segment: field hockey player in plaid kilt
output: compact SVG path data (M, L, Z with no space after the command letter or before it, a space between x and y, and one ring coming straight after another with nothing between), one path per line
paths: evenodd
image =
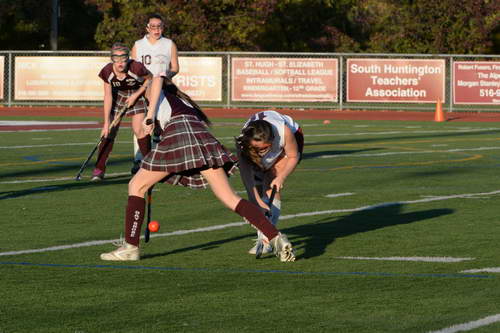
M303 152L304 138L301 128L290 116L284 115L272 110L255 113L243 126L240 136L236 138L236 145L239 161L240 175L245 186L249 200L267 211L273 225L276 226L281 212L281 191L286 179L294 170L300 161ZM247 252L259 255L273 252L272 244L268 240L264 234L258 230L256 244ZM273 186L276 190L275 197L271 196Z
M129 48L123 44L119 43L115 43L112 47L111 52L111 58L112 62L106 65L100 72L98 76L104 81L104 124L101 134L105 139L101 142L96 163L91 180L94 181L101 181L104 177L108 157L112 150L115 138L119 129L119 124L109 131L109 125L117 115L118 111L125 107L129 108L124 115L132 117L132 128L134 133L138 139L138 143L141 153L145 155L151 150L151 136L145 132L142 125L147 109L147 104L144 97L144 93L152 79L152 75L142 63L129 59Z
M125 219L125 240L115 251L101 254L101 260L136 260L140 259L139 244L141 227L144 220L146 191L159 182L163 182L189 187L196 189L210 187L217 198L227 207L241 216L264 234L270 241L280 261L295 261L295 255L291 244L285 235L280 233L265 216L258 206L238 196L229 184L228 177L234 169L237 160L209 131L208 126L210 122L199 106L173 84L171 80L163 76L154 77L151 89L151 99L144 125L147 134L153 130L152 120L158 103L160 103L157 116L163 128L160 142L144 158L140 169L129 182L128 200Z

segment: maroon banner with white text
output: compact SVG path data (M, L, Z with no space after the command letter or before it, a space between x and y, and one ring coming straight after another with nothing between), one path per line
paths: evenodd
M232 58L232 101L251 101L255 102L264 101L291 102L338 102L338 60L330 58Z
M481 104L500 105L500 62L486 61L466 61L462 62L453 62L454 83L453 81L454 101L455 104Z
M430 60L424 59L347 59L347 102L422 103L430 102L435 103L439 98L442 102L445 98L445 60L439 59Z

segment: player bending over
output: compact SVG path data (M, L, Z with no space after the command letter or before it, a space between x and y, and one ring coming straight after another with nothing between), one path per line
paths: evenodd
M287 178L294 170L301 159L304 142L304 137L301 129L297 123L290 117L271 110L256 113L246 122L236 140L241 178L245 186L249 200L270 212L272 225L276 226L281 212L281 191ZM262 232L258 231L255 246L248 250L250 254L264 254L273 252L272 245ZM275 185L277 192L270 207L270 195Z
M125 241L114 251L101 254L101 260L136 260L140 259L139 243L141 226L144 220L145 206L145 193L158 182L162 182L194 188L205 188L209 185L215 195L224 205L244 218L265 235L272 245L276 256L282 261L295 261L295 255L291 244L285 235L280 233L266 217L258 206L238 196L230 186L228 178L235 166L236 159L208 130L209 121L198 105L182 92L166 77L154 77L151 89L151 101L144 124L145 132L149 134L153 129L152 121L161 92L165 95L158 109L159 113L168 112L170 117L162 125L161 141L144 158L140 169L134 176L129 183L125 222Z

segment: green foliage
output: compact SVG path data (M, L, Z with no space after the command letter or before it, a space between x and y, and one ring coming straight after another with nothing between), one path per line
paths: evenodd
M0 44L2 49L9 50L25 50L50 49L50 35L52 10L51 1L24 0L12 1L0 0ZM96 45L93 38L95 29L100 19L100 15L94 6L84 0L59 0L60 16L58 30L58 49L73 50L96 50Z
M247 0L243 1L231 0L209 1L201 0L185 1L181 0L173 1L145 1L141 2L122 0L115 1L105 0L98 0L98 6L104 15L104 20L100 23L96 32L96 40L100 48L106 48L115 41L121 41L131 44L145 33L145 25L148 13L160 13L166 20L165 35L173 39L180 50L186 51L193 50L217 51L258 50L253 38L259 30L267 15L273 7L273 1L261 0L255 1Z
M17 1L0 1L0 43L3 49L42 49L50 46L49 40L50 34L50 19L46 25L47 18L50 18L51 12L50 1L22 0Z
M356 1L348 0L339 1L325 0L284 0L279 3L266 24L259 43L260 49L267 51L296 52L324 52L359 51L359 44L353 36L357 33L357 28L349 19L348 13Z
M466 0L458 2L452 1L421 0L404 2L396 1L387 1L385 7L380 7L378 13L383 13L374 23L369 32L370 37L367 47L368 51L376 52L419 53L429 53L472 54L491 53L493 49L492 34L500 25L500 5L499 1L479 0Z
M166 18L165 35L173 39L181 51L258 51L281 52L348 52L494 54L500 51L500 2L492 0L418 0L209 0L60 0L59 48L69 50L108 49L113 42L120 41L130 45L146 33L145 26L147 14L158 13ZM51 1L20 0L14 1L0 0L0 43L4 49L45 49L49 48Z

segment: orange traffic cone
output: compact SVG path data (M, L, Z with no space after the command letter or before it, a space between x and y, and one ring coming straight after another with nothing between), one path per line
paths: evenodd
M443 112L442 105L440 98L439 97L436 104L435 117L435 122L442 122L446 121L445 117Z

